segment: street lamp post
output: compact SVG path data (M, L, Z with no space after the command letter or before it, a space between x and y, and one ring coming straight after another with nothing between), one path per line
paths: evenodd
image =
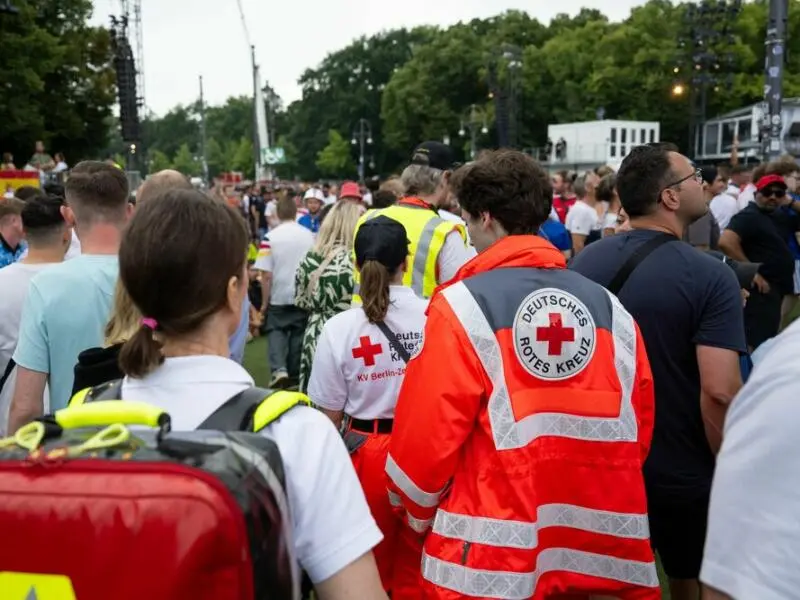
M768 160L777 160L781 155L783 150L782 135L783 124L782 120L783 76L785 60L785 46L786 26L788 10L788 0L771 0L769 4L769 20L767 28L765 78L764 91L766 106L762 128L765 149L764 154Z
M373 143L371 127L369 122L362 117L358 122L357 128L354 130L351 142L352 145L359 145L359 163L358 167L359 181L363 184L365 180L365 146Z
M459 132L459 136L463 137L467 134L465 128L469 130L470 136L470 155L471 161L475 159L477 152L477 137L479 132L484 135L488 133L486 115L485 110L473 103L462 118Z

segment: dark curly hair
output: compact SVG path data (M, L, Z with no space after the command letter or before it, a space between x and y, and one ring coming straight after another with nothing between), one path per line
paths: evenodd
M451 178L451 191L455 194L462 209L474 217L488 212L511 235L535 234L548 217L552 206L552 185L549 175L532 157L515 150L502 149L484 153L473 162L457 170Z

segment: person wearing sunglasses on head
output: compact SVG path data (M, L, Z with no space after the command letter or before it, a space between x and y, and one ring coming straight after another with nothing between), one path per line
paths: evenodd
M741 261L762 263L745 309L745 323L748 345L752 351L765 341L779 333L783 296L792 294L794 287L794 257L779 228L777 220L790 216L794 231L800 230L800 203L794 201L788 193L785 179L781 175L773 174L761 177L756 183L755 201L734 216L720 238L720 249L731 258ZM778 210L782 207L789 207L793 211Z

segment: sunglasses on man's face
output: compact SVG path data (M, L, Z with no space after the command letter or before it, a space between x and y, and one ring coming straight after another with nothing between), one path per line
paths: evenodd
M766 189L761 191L762 196L766 198L772 197L779 198L783 198L786 194L786 190L779 188L773 188L771 189Z

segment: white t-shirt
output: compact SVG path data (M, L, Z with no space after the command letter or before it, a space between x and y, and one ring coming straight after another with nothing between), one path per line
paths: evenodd
M746 185L744 189L739 193L738 198L738 210L741 210L747 207L750 203L755 201L755 196L756 188L754 184L751 183Z
M7 365L12 356L17 345L22 312L29 289L29 285L33 276L49 266L49 263L35 264L26 264L17 262L0 269L0 379L5 371Z
M332 195L325 196L323 201L325 205L328 205L333 204L337 201L337 197L338 196L330 194Z
M262 240L254 267L259 270L272 273L272 283L269 304L286 306L295 304L295 280L297 269L308 251L314 245L314 237L309 230L293 221L283 222L270 231Z
M734 198L738 198L741 192L739 187L733 183L728 183L725 193L729 195Z
M369 322L362 308L356 307L334 316L325 323L316 348L307 394L315 404L332 411L342 411L355 418L368 420L393 418L395 406L407 365L394 350L379 327ZM423 337L427 302L417 297L411 289L403 286L390 286L391 303L384 321L410 355L414 354Z
M722 193L713 198L709 206L711 211L719 226L720 230L724 230L732 218L739 210L737 199L726 193Z
M800 419L800 378L800 322L796 322L777 338L755 367L747 383L735 398L726 415L722 448L717 459L709 510L708 528L701 576L702 582L727 594L736 600L792 600L797 598L800 587L800 571L797 567L797 557L800 553L800 480L797 475L800 453L797 435L797 424Z
M265 208L265 218L267 221L269 230L273 228L269 224L272 219L276 218L277 212L277 202L274 198L266 203Z
M478 253L471 244L471 240L466 227L466 222L458 215L443 209L439 209L438 213L441 218L449 221L457 223L463 226L467 236L467 252L470 258L474 257Z
M447 236L437 259L438 275L438 283L441 284L451 280L462 266L476 255L474 247L466 244L458 231L452 231Z
M570 233L587 236L593 230L598 229L598 214L594 207L579 199L572 207L567 214L565 225L567 229Z
M313 582L318 584L334 575L376 546L382 540L382 535L370 513L364 494L344 444L333 424L325 415L309 407L297 407L262 431L262 435L273 440L279 448L285 469L288 498L292 515L296 557ZM249 374L238 364L228 359L215 356L167 358L163 365L143 379L124 379L122 391L123 399L145 402L163 409L169 414L175 431L193 430L215 410L231 397L254 384Z

